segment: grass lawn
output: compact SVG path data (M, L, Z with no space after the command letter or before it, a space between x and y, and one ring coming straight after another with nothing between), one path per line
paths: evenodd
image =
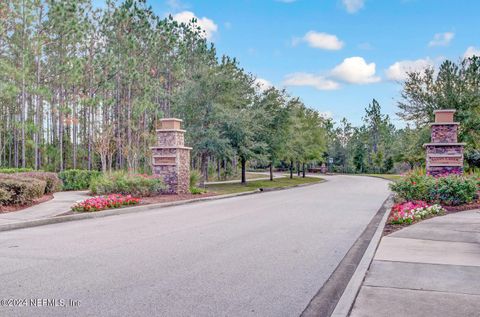
M267 180L247 181L247 185L243 185L239 183L227 184L219 184L209 185L205 188L210 192L213 192L221 194L227 194L243 192L252 191L261 188L274 188L294 186L300 184L321 182L324 180L320 178L308 177L303 178L301 177L294 177L293 179L287 178L278 178L271 181Z
M241 175L239 172L238 174L229 176L225 179L225 178L218 179L217 174L213 175L214 176L209 176L209 181L213 182L218 181L222 181L239 180L241 179ZM268 178L270 176L266 174L264 175L255 173L247 172L246 171L246 176L247 180L252 179L264 178Z
M381 178L393 181L395 181L401 178L403 176L396 174L361 174L367 176L368 176Z

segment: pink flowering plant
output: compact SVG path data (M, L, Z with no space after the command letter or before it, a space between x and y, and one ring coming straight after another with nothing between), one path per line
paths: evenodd
M77 203L72 206L71 209L78 212L93 212L108 209L115 208L119 208L123 206L134 205L138 204L140 202L140 198L135 198L130 195L112 194L110 195L93 197Z
M445 211L440 205L436 204L431 205L423 201L409 201L407 202L395 204L392 208L388 221L391 224L410 224L416 221L435 215L441 214Z

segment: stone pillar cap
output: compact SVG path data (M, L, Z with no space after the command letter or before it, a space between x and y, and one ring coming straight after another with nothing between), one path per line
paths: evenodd
M453 122L454 117L454 113L457 111L454 109L439 109L434 111L435 117L435 122L440 123L449 123Z
M455 142L453 143L427 143L423 144L423 147L432 146L464 146L467 144L462 142L462 143Z
M460 125L460 123L458 122L433 122L428 124L431 126L444 125Z
M183 120L175 118L161 118L163 119L159 119L160 125L160 129L165 130L180 130L181 128L181 124L183 121Z
M436 112L440 113L444 112L455 113L456 111L456 109L437 109L439 110L434 110L433 113L438 113Z

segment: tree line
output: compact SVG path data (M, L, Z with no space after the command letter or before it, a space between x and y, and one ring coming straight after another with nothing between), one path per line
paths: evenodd
M207 177L212 166L225 172L240 165L244 179L247 162L251 161L258 165L273 167L281 161L291 167L323 160L326 146L327 123L318 112L307 107L299 100L276 88L264 89L258 85L255 77L240 67L236 59L228 56L218 56L214 45L206 40L205 34L194 19L188 23L179 23L171 17L159 18L143 0L107 1L102 8L93 7L91 0L14 0L0 3L0 167L29 167L51 171L61 171L66 169L123 170L148 173L150 169L150 148L155 142L155 128L159 118L175 116L184 120L187 144L193 146L192 165Z
M340 172L359 173L375 173L404 172L410 169L423 166L425 162L425 152L422 144L430 142L430 132L429 123L434 121L434 111L438 109L456 109L455 120L459 122L459 142L466 142L465 157L467 169L474 169L480 167L480 57L474 56L461 59L458 63L448 60L443 61L437 69L431 66L421 70L408 72L406 80L402 84L401 96L397 104L399 109L398 116L406 122L406 127L398 128L393 125L389 116L382 114L380 104L374 99L365 109L364 123L359 127L354 127L344 118L338 125L328 124L329 141L327 154L334 159L333 169Z

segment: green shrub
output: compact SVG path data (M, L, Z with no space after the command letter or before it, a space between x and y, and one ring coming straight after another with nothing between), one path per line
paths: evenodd
M7 192L11 195L9 199L5 201L5 204L10 205L20 205L27 204L31 202L35 199L43 196L45 192L46 182L38 179L25 177L21 177L13 174L11 175L5 174L0 176L0 188Z
M45 194L50 194L58 191L62 189L62 182L58 176L57 173L49 172L39 172L35 171L33 172L26 172L15 174L21 177L26 177L33 178L45 181L46 183Z
M390 185L391 188L401 200L407 201L422 200L431 203L438 203L444 205L459 205L469 203L478 198L477 194L479 187L478 181L475 177L452 175L437 178L432 176L422 175L418 173L411 173Z
M191 194L196 195L202 194L206 192L206 190L196 187L190 187L189 190Z
M9 174L25 172L28 172L35 171L31 168L0 168L0 174Z
M63 190L84 190L89 189L92 181L102 174L98 171L94 171L84 170L72 169L70 170L66 170L58 173L59 178L63 181Z
M390 185L391 189L396 193L398 197L406 201L414 201L416 200L431 201L430 193L431 189L435 184L435 179L436 178L424 175L419 175L415 173L411 173L406 176L398 180Z
M90 189L91 193L97 195L102 195L115 193L118 194L131 195L135 197L140 197L153 196L159 194L164 187L162 180L163 179L145 175L131 175L121 172L115 172L117 173L106 174L94 179L91 184Z
M477 195L478 187L477 180L472 178L454 175L450 175L452 176L437 178L435 187L431 189L430 196L441 203L448 205L459 205L472 202L474 199L478 198Z
M202 189L197 187L197 186L202 178L202 175L200 171L198 170L192 170L190 171L189 186L189 190L192 195L202 194L207 191Z
M201 179L202 179L202 175L200 171L198 170L191 170L190 172L189 183L189 187L191 188L197 186Z

